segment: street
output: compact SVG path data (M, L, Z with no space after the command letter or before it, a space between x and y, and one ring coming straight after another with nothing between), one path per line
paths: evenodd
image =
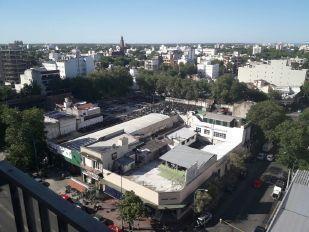
M263 178L264 175L274 169L275 164L262 161L257 161L249 164L249 172L247 178L241 182L239 184L236 190L231 194L226 193L223 197L223 200L214 213L216 225L207 228L207 231L214 231L218 232L229 231L233 231L233 228L225 223L218 223L220 218L238 228L244 231L252 232L258 226L266 226L269 218L277 202L274 202L271 196L273 189L273 185L265 183L263 183L262 187L258 189L252 188L252 181L257 178ZM279 173L270 173L274 176L281 177Z

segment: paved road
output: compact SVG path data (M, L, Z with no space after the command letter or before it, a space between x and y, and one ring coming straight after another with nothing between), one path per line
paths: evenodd
M271 196L273 185L265 184L259 189L252 188L252 182L255 178L259 178L270 170L273 165L269 165L269 163L259 161L254 163L250 164L249 173L246 179L239 184L237 190L230 195L226 195L220 205L214 213L216 218L216 223L221 218L226 221L246 232L254 231L256 226L265 226L267 223L270 215L273 211L276 204L273 200ZM231 227L223 223L219 223L211 227L207 228L207 231L214 231L219 232L234 231Z

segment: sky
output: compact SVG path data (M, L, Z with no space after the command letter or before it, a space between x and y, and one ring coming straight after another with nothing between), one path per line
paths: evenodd
M243 42L251 43L282 42L300 43L309 41L309 0L0 0L0 43L7 43L17 40L22 40L26 43L118 43L122 34L126 43L192 43Z

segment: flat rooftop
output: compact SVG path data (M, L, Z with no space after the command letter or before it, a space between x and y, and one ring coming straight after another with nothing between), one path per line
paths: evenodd
M188 139L192 137L197 134L192 128L190 128L184 127L166 136L170 139L177 139L181 141Z
M155 191L160 192L165 192L178 191L180 190L184 187L174 181L167 179L161 176L160 173L159 166L161 162L157 160L149 163L135 170L125 177L139 184L152 189Z
M226 122L230 122L234 120L235 119L236 119L238 118L233 116L221 114L214 113L208 112L204 114L204 117L211 119L218 120Z
M124 134L119 135L105 141L102 141L96 142L90 145L86 146L89 149L98 152L105 152L105 151L110 149L112 146L116 146L116 147L120 146L118 144L119 140L123 138L127 138L128 140L128 145L130 145L139 141L132 136L132 135L124 133Z

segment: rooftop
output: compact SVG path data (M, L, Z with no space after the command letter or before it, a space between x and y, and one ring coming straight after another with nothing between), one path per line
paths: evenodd
M151 152L155 151L167 145L167 143L163 141L154 139L151 140L147 142L141 147L138 149L143 150L149 150Z
M268 230L270 232L288 231L299 232L307 232L309 227L309 203L308 199L309 193L309 171L303 171L299 170L296 174L289 189L288 190L271 224Z
M75 118L75 116L70 115L64 112L57 111L53 111L49 112L43 115L50 118L60 120L58 119L65 118Z
M169 118L169 116L162 114L152 113L142 117L127 121L108 128L94 132L95 133L88 134L72 140L67 142L67 144L70 143L74 143L74 141L77 141L85 138L98 140L100 138L113 133L117 131L124 130L125 133L132 134L137 131L142 129L159 122Z
M119 146L118 143L119 140L123 138L127 138L128 140L128 145L130 145L137 142L138 140L134 138L134 137L129 134L124 134L126 133L119 135L104 141L101 141L93 143L87 146L87 148L97 152L104 152L114 146L117 147Z
M208 111L205 115L204 113L204 117L211 119L218 120L226 122L230 122L234 120L235 118L236 120L236 117L228 115L220 114L213 113L209 112Z
M161 175L160 174L159 166L161 162L157 160L152 162L151 162L135 170L125 177L139 184L152 189L155 191L160 192L169 192L182 190L183 186L174 181L171 180L166 178Z
M196 134L198 134L191 128L184 127L166 136L170 139L186 140L187 139L192 137Z
M205 163L212 158L216 154L211 154L211 153L192 148L187 146L181 145L179 145L172 149L168 152L160 157L160 159L185 168L189 168L197 163L198 167L199 167L204 163Z

